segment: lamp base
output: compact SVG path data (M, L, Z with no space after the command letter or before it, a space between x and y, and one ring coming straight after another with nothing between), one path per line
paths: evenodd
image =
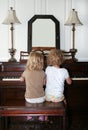
M10 62L16 62L18 61L14 58L11 58L7 61Z
M77 49L73 49L75 48L71 49L70 50L70 51L72 55L72 60L76 62L77 61L79 60L75 58L75 55L77 51Z
M16 50L17 49L12 48L8 50L10 51L9 52L11 56L11 58L7 61L10 62L17 62L17 61L14 57Z

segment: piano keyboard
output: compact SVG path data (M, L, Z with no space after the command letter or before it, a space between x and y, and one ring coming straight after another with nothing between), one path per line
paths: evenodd
M6 81L20 81L20 78L4 78L1 80Z
M6 81L20 81L20 78L4 78L1 80ZM85 77L83 77L79 78L75 77L70 79L75 80L88 80L88 77L83 78Z
M76 78L72 78L72 80L88 80L88 77L83 78L85 77L79 77L81 78L74 77Z

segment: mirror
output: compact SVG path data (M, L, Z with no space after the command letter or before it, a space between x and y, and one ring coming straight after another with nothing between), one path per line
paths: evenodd
M59 21L52 15L34 15L28 22L28 43L27 50L29 53L32 49L32 47L55 47L59 49L60 49L60 28Z

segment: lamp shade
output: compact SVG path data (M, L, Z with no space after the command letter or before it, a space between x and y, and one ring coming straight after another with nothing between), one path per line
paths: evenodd
M69 26L74 24L77 25L83 25L79 19L78 16L77 11L74 10L76 9L72 9L72 11L71 11L69 16L66 22L65 21L65 25Z
M17 23L20 24L20 22L18 18L17 19L15 10L13 10L12 6L9 11L8 9L8 12L6 18L4 19L3 24L13 24Z

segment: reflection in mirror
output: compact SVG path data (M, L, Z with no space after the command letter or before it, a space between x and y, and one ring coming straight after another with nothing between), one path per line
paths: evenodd
M31 51L33 47L54 47L60 49L60 28L59 21L52 15L34 15L28 22L28 42L27 51L29 52Z

